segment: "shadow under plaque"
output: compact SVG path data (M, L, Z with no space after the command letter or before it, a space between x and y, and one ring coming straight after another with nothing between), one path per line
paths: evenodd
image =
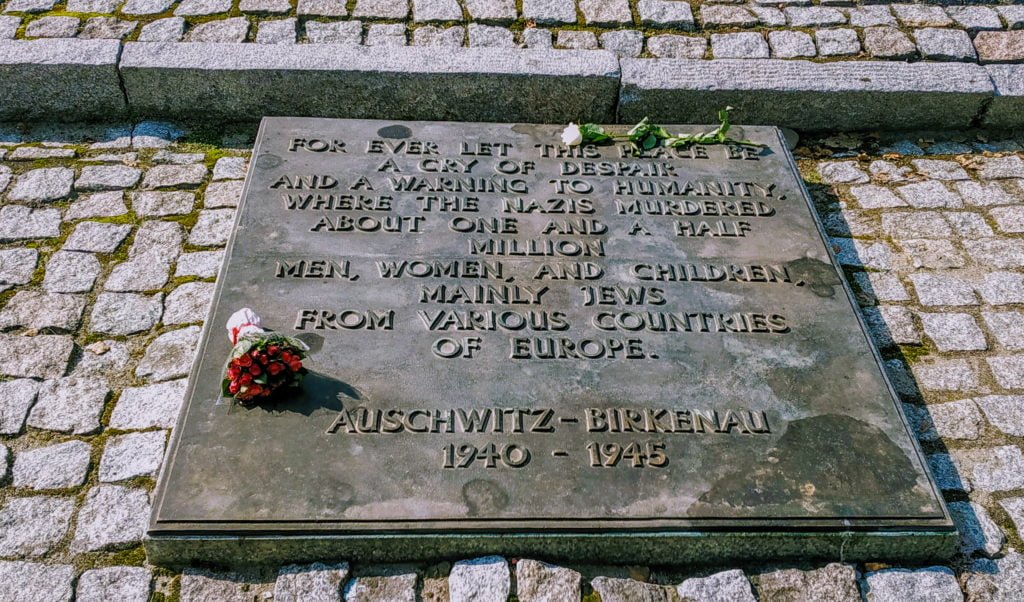
M767 127L736 128L733 133L763 146L724 144L633 153L627 145L564 147L558 141L562 126L268 118L263 122L182 412L156 492L146 547L152 563L295 562L342 558L377 562L496 554L582 561L715 562L730 559L817 558L927 560L952 554L957 534L814 213L779 130ZM221 372L230 347L223 328L230 313L252 307L267 327L310 343L309 377L292 397L246 409L220 395ZM671 126L668 130L692 132L710 128Z

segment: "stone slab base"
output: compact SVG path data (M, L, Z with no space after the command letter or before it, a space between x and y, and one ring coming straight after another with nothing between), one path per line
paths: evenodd
M1024 65L862 61L815 63L807 61L751 60L620 59L608 51L527 50L490 48L372 47L345 46L119 42L114 40L57 39L0 41L0 120L108 119L119 116L205 120L254 121L268 115L549 123L580 121L632 123L647 115L658 121L713 122L718 107L733 105L737 123L781 125L802 131L843 131L973 126L1024 127Z

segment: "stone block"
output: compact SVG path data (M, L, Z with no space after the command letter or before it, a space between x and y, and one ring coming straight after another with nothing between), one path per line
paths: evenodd
M127 43L121 61L125 88L136 112L163 116L250 119L275 114L333 116L355 118L422 119L481 121L567 122L574 120L613 122L619 69L613 52L511 51L495 49L473 49L324 46L301 45L275 46L231 44L159 44Z
M748 124L770 124L804 130L851 130L877 128L943 127L968 126L976 116L994 88L985 70L977 65L959 64L876 62L864 61L821 63L792 60L731 60L697 61L662 59L623 59L622 64L622 87L620 95L620 121L630 123L648 116L655 122L672 123L715 122L718 107L734 106L733 121Z
M0 40L0 116L0 120L20 121L41 119L69 121L99 117L109 118L125 114L126 102L120 86L117 65L120 43L116 40L51 39L47 40Z
M990 76L995 89L995 95L983 117L983 123L988 126L1009 128L1020 127L1024 126L1024 65L988 65L984 67Z

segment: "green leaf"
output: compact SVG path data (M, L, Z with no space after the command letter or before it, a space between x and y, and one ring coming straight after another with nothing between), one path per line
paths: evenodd
M644 150L649 150L653 148L657 145L658 140L656 136L652 133L647 135L644 139L642 143Z
M233 397L229 390L230 380L225 378L226 379L222 379L222 387L221 385L222 396L227 397Z

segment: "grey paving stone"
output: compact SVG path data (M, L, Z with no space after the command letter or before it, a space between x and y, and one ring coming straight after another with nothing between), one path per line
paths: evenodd
M112 373L123 371L131 358L130 351L128 345L122 342L111 340L103 340L86 345L72 368L70 375L78 377L89 376L99 376L104 377Z
M489 556L476 559L456 562L453 566L449 578L450 602L504 602L508 598L510 587L510 575L508 563L505 559L499 556Z
M13 483L15 487L39 490L62 489L80 486L85 482L90 463L91 447L87 442L75 440L48 446L22 450L16 455L13 470Z
M1015 178L1024 178L1024 159L1015 155L1000 157L982 157L978 159L981 165L978 172L979 178L987 180Z
M158 322L162 314L163 294L158 294L149 296L130 293L101 293L95 301L90 320L90 331L114 335L126 335L149 330Z
M851 8L846 11L851 25L855 27L868 27L882 25L896 26L897 22L888 5L869 5Z
M971 601L999 602L1013 602L1019 598L1021 581L1024 577L1024 558L1014 550L1009 550L1003 558L993 560L981 559L974 562L970 567L970 574L966 580L966 590Z
M236 181L214 182L209 184L205 190L203 207L208 208L236 207L240 200L244 185L244 181L234 180ZM442 31L457 34L457 44L451 45L461 45L461 39L464 34L462 28L457 27ZM416 29L417 36L421 30L434 30L438 28L427 26Z
M201 328L197 326L193 326L168 332L157 337L147 348L135 371L136 376L143 378L151 382L159 382L187 376L193 361L201 332Z
M166 431L150 431L141 433L131 433L110 438L104 448L100 463L99 476L100 482L115 482L140 476L155 477L161 466L164 454L164 445L166 438Z
M346 2L339 0L298 0L296 12L301 16L344 16L348 14Z
M991 239L965 240L963 244L968 254L979 264L1001 269L1011 269L1024 267L1024 239L1009 239L989 238Z
M82 574L78 581L75 598L77 602L106 602L110 601L127 602L147 602L150 597L152 574L148 568L128 566L116 566L87 570Z
M0 435L16 435L20 433L23 427L30 408L35 402L40 383L30 379L14 379L0 382Z
M963 467L975 489L988 492L1007 491L1024 487L1024 456L1019 448L1015 446L1001 446L1001 447L965 450L957 452L957 465Z
M76 553L100 550L113 550L131 547L140 543L146 529L150 508L148 493L143 489L131 489L126 487L111 485L98 485L90 490L78 515L74 538L71 543L71 552Z
M768 58L770 54L769 46L760 33L753 32L744 32L728 34L711 34L711 46L713 58Z
M346 602L382 602L386 600L396 602L415 602L417 577L416 573L397 575L360 577L349 581L344 590L344 597Z
M968 180L971 178L964 169L957 163L953 161L928 159L914 159L911 162L917 171L928 178L936 180L952 181L963 180Z
M193 153L186 153L174 152L164 149L156 152L152 157L152 161L157 164L186 165L200 163L205 160L205 154L201 152Z
M216 276L223 261L224 251L200 251L198 252L186 253L181 255L178 260L174 274L175 277L179 277L194 276L202 278L212 278Z
M5 165L0 165L0 192L2 192L6 189L10 182L13 178L13 174L11 168ZM6 149L4 149L3 153L7 153ZM0 155L0 159L4 158Z
M292 44L296 42L297 37L296 28L297 20L293 18L288 18L284 19L262 20L259 23L255 43L270 44Z
M124 1L122 0L68 0L66 4L66 9L68 12L89 13L113 13L118 6Z
M904 206L908 204L898 197L888 188L872 184L856 186L850 188L850 192L857 201L859 205L865 209L871 209L888 208Z
M407 46L406 27L402 24L375 24L368 26L365 43L368 46Z
M967 263L962 253L948 240L922 239L904 239L900 243L905 255L909 256L911 265L915 268L944 269L965 267Z
M137 259L130 260L116 265L104 284L104 290L115 292L141 292L158 290L166 284L169 278L170 264L165 261L155 261L150 256Z
M185 42L237 43L244 42L249 32L249 21L244 17L235 17L214 21L206 22L195 25L185 36ZM147 181L150 176L147 172Z
M1011 233L1024 233L1024 206L1019 205L1010 207L999 207L991 209L989 213L995 221L999 229L1004 232Z
M782 58L812 57L816 55L817 51L813 40L809 34L799 31L773 31L768 33L768 39L771 49L773 58Z
M914 431L920 441L959 440L975 440L980 436L983 419L976 403L970 398L956 401L922 406L904 404L905 412Z
M45 12L53 9L56 4L56 0L9 0L4 7L4 12L17 12L36 13Z
M892 212L883 214L881 222L883 231L898 239L935 238L944 238L952 235L952 230L941 213L933 211Z
M689 3L675 0L639 0L637 7L641 23L650 26L690 30L694 29L694 17Z
M1024 497L1017 497L1015 498L1005 498L998 501L999 505L1003 508L1011 520L1018 534L1024 532ZM1016 554L1012 549L1007 551L1010 554ZM983 596L978 599L994 599Z
M229 12L231 5L231 0L182 0L175 9L174 14L178 16L202 16Z
M676 587L677 592L682 599L697 602L756 602L749 582L742 570L736 569L719 572L704 578L691 578L684 581Z
M123 200L123 194L119 191L112 191L80 195L69 207L64 216L65 221L77 220L92 217L113 217L128 213Z
M67 498L42 496L10 498L0 511L0 556L15 557L36 557L44 555L54 548L68 531L75 504L74 498ZM10 600L22 600L21 596Z
M139 387L129 387L124 390L116 404L110 420L110 427L123 430L153 428L171 428L175 425L180 407L183 402L187 383L186 379L172 381Z
M906 60L918 56L916 47L909 37L897 28L889 26L876 26L863 29L864 43L864 48L872 57L896 60Z
M181 40L184 34L185 24L186 23L183 17L169 17L153 21L143 26L138 37L138 41L143 42L176 42Z
M486 22L505 23L513 21L517 18L517 12L514 0L465 0L464 4L472 20L478 22Z
M1024 395L990 395L976 398L976 401L990 422L1001 431L1009 435L1017 437L1024 436Z
M522 7L522 17L527 20L531 20L540 25L550 25L576 22L576 7L573 0L523 0Z
M918 314L926 334L936 345L939 351L966 351L987 349L987 344L984 335L973 316L963 313L928 313L922 312Z
M922 341L920 332L913 319L913 315L907 307L897 306L881 306L877 308L864 308L864 316L870 330L878 345L882 347L893 345L920 344Z
M1000 6L994 7L1006 23L1007 29L1020 29L1024 28L1024 6L1018 5L1012 5L1010 6Z
M512 32L504 27L483 25L472 23L468 25L468 42L470 47L483 47L496 48L503 47L510 48L515 46L514 38ZM596 46L596 37L593 44Z
M967 282L959 278L956 274L943 272L918 272L909 276L920 301L922 305L931 306L960 306L977 304L977 300L972 286Z
M76 152L74 149L66 148L26 147L17 147L6 159L14 161L30 161L40 159L65 158L75 158Z
M462 19L462 12L461 8L456 0L411 0L412 4L412 19L416 22L455 21Z
M982 313L983 319L989 330L993 335L1000 346L1013 350L1024 349L1024 313L1011 311L1001 312L986 311Z
M983 6L952 6L947 8L947 12L954 21L969 32L974 32L984 30L1000 30L1003 26L997 12L991 8Z
M1009 204L1014 202L1013 197L1009 195L999 182L989 182L985 183L970 181L955 182L957 192L967 204L977 206L989 206L994 205Z
M291 2L288 0L241 0L239 4L239 10L244 13L250 14L254 13L261 14L281 14L288 13L291 9Z
M24 249L16 248L14 249L0 250L0 290L8 290L11 286L25 284L31 281L38 259L38 251L34 249Z
M81 191L117 190L132 187L139 181L142 172L138 169L122 165L90 165L82 168L81 172L75 183L75 189Z
M700 18L705 28L746 27L752 27L757 24L758 20L756 16L744 7L712 4L702 4L699 10Z
M587 31L563 30L558 32L556 40L556 46L563 48L580 50L591 49L596 49L598 46L598 41L596 36L593 32Z
M600 34L601 48L614 52L617 56L630 57L637 57L642 53L644 38L642 32L633 30L617 30Z
M234 219L234 210L230 209L201 210L198 218L189 235L188 240L189 244L200 246L220 246L226 244Z
M815 31L819 54L822 56L850 56L855 55L860 52L860 43L858 39L856 31L852 29L824 29Z
M92 17L87 20L78 36L79 39L115 39L120 40L125 38L131 34L137 26L137 22L124 20L112 17Z
M784 13L780 9L762 6L751 6L750 9L757 19L760 25L768 27L785 27L787 19Z
M329 565L322 563L316 563L305 565L288 565L280 568L274 585L273 598L276 602L342 602L342 589L349 575L349 563L343 563Z
M14 39L17 31L21 24L21 17L10 15L0 15L0 40L10 39ZM0 191L3 191L3 186L0 186Z
M664 58L702 59L707 51L708 43L705 38L696 36L686 36L670 34L651 36L648 40L648 50L654 57Z
M794 27L823 27L846 24L846 16L839 10L834 8L817 6L819 7L786 7L784 11L788 18L790 25Z
M999 386L1009 389L1024 389L1024 355L1008 356L988 357L986 360Z
M1024 303L1024 274L998 271L984 274L982 282L978 285L977 289L985 303L992 305L1004 305L1016 303Z
M160 165L152 167L147 171L142 184L143 188L149 190L161 188L180 187L195 187L202 183L208 173L208 169L205 165L198 164L194 165Z
M869 181L868 175L858 166L856 162L848 161L835 161L833 162L823 162L818 165L818 170L821 177L824 182L832 184L861 184ZM772 32L775 33L784 33L782 32Z
M910 205L916 208L935 208L939 207L958 208L963 206L963 201L957 194L949 190L942 182L934 181L926 181L917 183L902 185L896 189L898 194Z
M132 130L131 137L131 146L136 149L153 148L165 148L183 137L187 132L178 125L170 122L148 120L137 123Z
M867 599L877 602L897 602L907 600L926 600L936 602L961 602L963 598L955 573L947 567L931 567L917 570L899 569L889 569L865 574Z
M1018 63L1024 61L1024 30L1006 31L983 31L975 35L974 43L980 63L998 63L1005 62Z
M25 27L24 34L25 38L69 38L74 37L80 24L80 20L74 17L52 16L47 16L32 21Z
M599 594L602 602L668 602L668 596L666 588L656 585L637 581L630 579L614 578L601 576L592 580L591 584L595 592Z
M977 55L970 37L965 31L952 29L926 28L913 31L922 58L929 60L971 62L977 60Z
M357 0L353 13L354 17L369 17L395 19L404 19L408 16L409 6L407 0Z
M632 16L628 0L578 0L578 6L584 17L586 24L591 25L618 26L625 24L632 23Z
M922 389L932 391L967 391L976 389L979 383L977 371L967 360L953 359L942 359L925 362L917 362L912 367L913 374Z
M30 170L17 177L14 184L7 194L8 200L15 201L40 202L52 201L67 198L71 193L74 176L74 170L67 168L59 167Z
M39 335L32 337L0 334L0 374L13 377L52 378L63 376L68 365L74 346L71 337L62 335Z
M454 48L463 46L466 36L466 31L463 27L459 26L448 27L422 26L413 31L413 45L418 46L425 46L448 47ZM222 204L218 205L209 205L210 192L208 186L207 193L207 202L203 205L207 207L220 206L235 206ZM232 193L231 197L236 197Z
M311 43L324 43L358 45L362 38L362 23L358 21L323 23L314 21L310 21L305 24L307 39Z
M244 157L222 157L214 164L212 179L216 181L219 180L240 180L245 178L246 173L248 166L248 159Z
M40 387L35 405L31 409L26 424L35 428L75 434L88 434L100 430L100 417L110 389L104 379L91 377L65 377L46 381Z
M163 13L174 3L174 0L127 0L120 10L120 12L126 15L149 15Z
M956 465L949 454L943 453L939 453L927 456L926 460L932 473L935 478L936 484L942 491L958 491L971 492L973 489L968 478L962 474L960 470Z
M864 291L868 291L878 301L906 301L911 298L898 276L893 274L873 272L858 272L853 275L858 287Z
M517 598L522 602L553 602L557 600L578 600L581 595L581 575L577 571L529 559L520 559L516 565Z
M831 243L837 259L841 265L864 267L880 270L888 270L892 269L897 256L889 244L884 242L874 243L863 241L858 239L838 238L832 238Z
M87 221L78 224L67 239L63 247L63 251L80 251L102 253L111 253L116 250L132 230L131 225Z
M9 562L0 560L0 599L13 600L20 602L70 602L73 593L72 586L76 569L70 565L48 564L17 561Z
M32 291L18 291L0 312L0 328L5 330L21 327L37 330L62 331L74 331L79 325L85 305L85 298L80 296Z
M529 48L534 49L549 49L553 47L553 35L550 30L538 28L525 28L522 34L523 43Z
M891 7L902 24L911 27L942 27L953 24L953 21L941 7L915 4L896 4Z
M183 191L171 191L169 192L138 192L131 195L132 208L137 215L145 217L158 217L188 214L193 210L195 203L195 193Z
M78 293L90 291L101 269L100 263L94 255L87 253L59 251L53 254L47 264L42 288L51 293Z
M985 220L980 214L968 212L945 212L944 216L952 228L955 234L962 238L983 237L993 236L994 233Z
M166 297L163 323L175 325L180 324L201 323L205 320L209 306L213 296L215 285L211 283L199 282L183 283Z
M138 229L132 245L129 250L129 258L134 259L144 257L153 257L155 261L168 262L172 261L180 254L184 237L183 227L179 224L174 222L152 220L144 222Z
M795 569L784 569L761 574L759 578L758 589L761 600L771 600L779 602L808 602L817 601L844 602L859 602L860 596L857 585L858 575L857 571L852 565L832 563L820 569L806 571Z
M270 600L272 585L264 583L259 572L251 569L235 572L219 572L206 569L186 568L181 576L181 602L249 602L253 600Z

